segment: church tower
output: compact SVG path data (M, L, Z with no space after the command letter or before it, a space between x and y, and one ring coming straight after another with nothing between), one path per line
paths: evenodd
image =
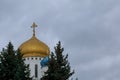
M33 34L31 38L23 43L24 44L21 44L19 48L21 53L22 55L23 53L23 57L25 60L25 64L28 64L29 66L30 72L30 76L33 77L33 80L40 80L40 79L46 70L47 70L46 63L48 61L48 57L50 53L49 47L44 43L38 39L37 38L35 34L35 28L38 26L33 22L32 26L30 27L33 28Z

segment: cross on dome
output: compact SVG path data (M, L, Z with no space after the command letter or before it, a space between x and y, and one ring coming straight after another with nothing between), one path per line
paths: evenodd
M32 29L33 27L33 36L35 36L35 29L37 26L35 23L34 21L31 27Z

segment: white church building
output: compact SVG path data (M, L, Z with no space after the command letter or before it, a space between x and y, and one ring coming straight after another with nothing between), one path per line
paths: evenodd
M35 34L35 29L37 26L34 22L31 27L33 28L33 33L32 37L28 40L21 44L19 48L21 53L23 54L23 58L25 59L25 64L29 65L30 73L30 77L33 77L33 80L40 80L40 79L44 74L44 73L47 69L46 62L47 64L49 53L50 55L50 50L48 46L43 42L38 39L37 38Z

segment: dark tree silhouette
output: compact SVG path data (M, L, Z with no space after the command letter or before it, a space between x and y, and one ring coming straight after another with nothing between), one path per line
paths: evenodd
M6 49L3 48L3 49L0 55L0 80L31 80L31 78L29 76L30 72L28 67L29 66L25 65L23 58L22 60L22 56L19 50L15 51L11 42L10 41Z
M48 70L44 73L46 74L40 79L43 80L68 80L74 73L74 71L71 72L70 62L69 64L68 59L68 53L67 55L63 55L64 48L61 47L61 42L59 41L57 45L54 49L55 49L55 52L54 53L52 52L49 58L48 66Z

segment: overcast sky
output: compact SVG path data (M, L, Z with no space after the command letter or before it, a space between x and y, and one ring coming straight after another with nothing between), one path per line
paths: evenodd
M75 70L74 78L77 77L81 80L120 80L120 0L0 0L0 49L1 49L7 45L9 41L11 41L16 49L25 41L31 38L32 34L32 30L30 27L34 21L38 26L36 30L36 35L40 40L44 42L50 47L51 51L53 51L53 48L59 40L63 43L62 44L65 49L65 54L68 53L69 55L69 60L73 69Z

